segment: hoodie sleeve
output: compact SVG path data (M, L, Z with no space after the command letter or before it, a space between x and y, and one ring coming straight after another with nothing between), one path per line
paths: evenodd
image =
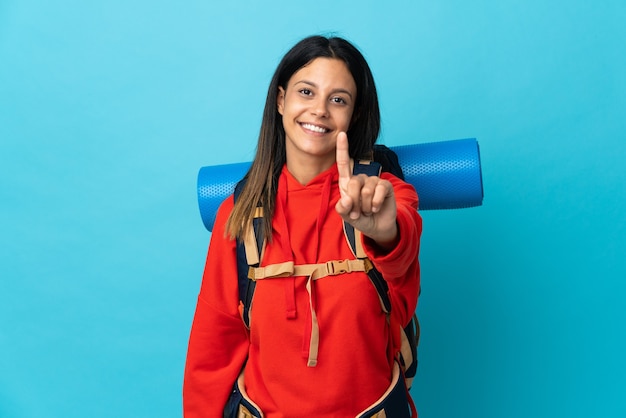
M363 235L363 245L366 253L388 283L390 297L392 304L392 316L404 326L409 322L415 311L420 288L420 268L418 259L422 226L422 220L417 211L418 205L418 197L413 186L387 173L383 173L383 178L392 182L397 209L397 222L399 234L399 241L396 247L389 251L383 251L371 240Z
M249 343L248 334L239 313L239 301L237 279L236 242L224 236L224 226L233 206L232 196L223 203L218 211L212 234L200 291L190 334L183 384L183 410L185 418L216 417L222 415L234 382L239 374L247 356Z

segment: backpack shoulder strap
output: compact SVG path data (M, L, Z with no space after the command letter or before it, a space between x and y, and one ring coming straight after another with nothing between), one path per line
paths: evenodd
M404 374L407 386L409 389L416 374L417 364L417 347L419 343L420 328L418 319L415 313L411 320L401 331L401 349L399 358ZM396 155L391 149L381 145L376 145L374 155L376 161L355 161L353 171L354 175L365 174L371 176L380 176L381 171L388 171L401 179L404 177ZM391 303L388 292L388 284L374 265L367 273L378 294L383 311L387 314L391 313ZM361 245L361 233L348 223L344 221L344 230L347 241L353 253L357 258L362 259L367 257Z
M376 289L380 299L383 311L387 313L391 313L391 302L388 293L388 285L376 268L372 268L368 273L369 278ZM361 259L367 258L362 246L361 243L360 231L356 231L352 225L344 221L344 230L346 238L351 249L356 258ZM380 176L382 169L382 165L376 161L368 161L362 160L354 162L353 175L364 174L370 176Z
M237 239L236 247L239 297L243 322L248 329L250 322L249 313L256 284L257 283L248 277L249 268L259 266L262 253L265 241L262 226L261 228L263 213L262 207L257 207L252 224L252 227L244 240ZM247 177L237 183L234 193L234 199L237 201L245 184Z

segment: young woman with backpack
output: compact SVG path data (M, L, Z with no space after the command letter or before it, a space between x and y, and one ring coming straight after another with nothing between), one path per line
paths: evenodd
M401 345L401 328L410 322L416 307L420 284L418 255L422 221L417 211L418 198L413 187L387 172L376 175L354 174L352 168L354 161L371 159L380 126L378 99L372 73L361 53L350 42L338 37L311 36L297 43L281 60L269 86L256 154L236 201L233 195L223 202L216 217L190 337L184 378L183 403L184 417L384 417L404 418L417 416L397 360ZM247 308L239 294L237 248L258 231L266 240L246 255L261 261L248 271L255 285ZM381 308L381 298L367 275L373 266L384 276L391 306L390 313ZM344 221L357 231L355 244L368 258L357 259L345 237Z

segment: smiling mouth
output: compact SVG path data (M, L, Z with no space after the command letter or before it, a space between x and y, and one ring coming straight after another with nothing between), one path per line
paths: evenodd
M330 129L315 125L308 123L301 123L300 125L305 129L318 133L326 133L330 131Z

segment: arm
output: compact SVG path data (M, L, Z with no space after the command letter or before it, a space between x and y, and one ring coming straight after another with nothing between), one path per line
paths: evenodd
M237 284L237 271L235 241L224 237L224 225L233 205L232 196L222 204L218 211L211 239L199 296L191 330L185 369L183 391L183 402L184 416L188 418L211 417L222 416L224 407L231 391L232 386L244 363L248 352L248 335L238 311L239 300Z
M387 178L393 185L396 204L396 222L398 231L397 244L390 249L379 246L375 241L363 235L363 246L367 254L389 285L389 292L393 307L392 314L397 321L404 326L408 323L416 309L420 286L420 273L419 258L420 238L422 230L422 220L417 210L417 194L412 186L387 173L383 173L383 177Z
M362 175L353 176L351 171L347 135L342 132L337 135L336 158L339 176L339 185L341 196L336 206L336 210L343 219L362 232L364 248L367 254L388 283L393 308L392 315L399 323L406 325L415 311L419 290L419 267L418 256L421 231L421 218L417 212L418 202L417 194L412 186L386 173L379 177Z

